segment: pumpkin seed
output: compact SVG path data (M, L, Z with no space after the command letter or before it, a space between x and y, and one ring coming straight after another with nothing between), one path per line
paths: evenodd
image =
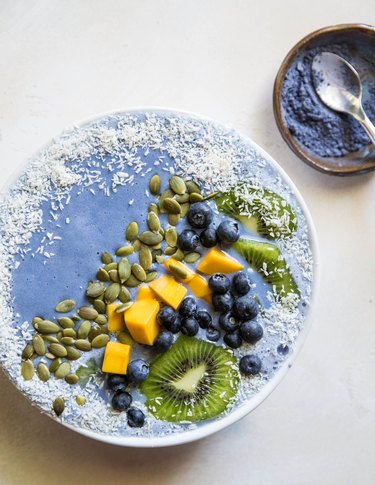
M77 315L73 315L70 317L73 321L77 322L81 320L81 319L82 318Z
M107 273L112 270L117 270L118 268L118 264L117 262L113 262L107 265L106 264L104 268L107 272Z
M155 259L158 264L163 264L166 260L167 259L166 256L162 255L156 255Z
M117 334L117 338L119 342L128 345L132 345L135 343L131 336L126 332L120 332Z
M111 263L113 262L113 258L111 254L108 252L106 251L102 253L101 258L102 263L106 265Z
M54 373L55 378L58 379L62 379L66 377L70 372L71 367L69 362L63 362L56 370Z
M161 195L159 199L159 209L161 213L165 213L166 211L165 207L164 206L164 202L166 198L171 198L175 195L173 191L170 189L166 189Z
M150 246L149 247L154 250L160 250L162 246L161 243L158 243L158 244Z
M93 340L91 344L93 348L101 348L106 346L110 339L108 335L102 334L97 336L93 339Z
M77 384L79 380L79 377L75 374L69 374L65 376L65 380L68 384L73 385Z
M37 329L39 333L44 334L50 334L58 332L60 329L59 325L55 323L48 320L43 320L42 322L38 323L38 327Z
M79 339L86 339L91 329L91 322L88 320L86 320L82 322L78 328L77 333L78 340Z
M131 241L132 241L137 237L139 229L138 226L137 222L133 221L127 226L125 234L126 240Z
M184 261L187 263L192 264L199 260L199 259L201 256L202 255L198 252L193 252L186 254L184 257Z
M59 343L59 341L56 337L49 335L42 335L42 338L46 341L50 343Z
M121 247L116 250L116 254L118 257L122 257L131 255L134 251L134 247L131 245L127 245Z
M61 365L62 361L60 358L56 358L50 365L49 367L49 371L52 373L56 371L57 368Z
M139 253L139 260L140 264L144 270L148 270L151 267L152 263L152 253L149 247L145 246L142 246Z
M148 212L152 212L156 214L157 216L159 212L158 210L158 206L154 203L150 203L148 208Z
M34 352L34 348L33 345L29 344L27 344L23 350L22 353L22 359L25 360L26 360L30 359Z
M96 325L93 326L90 331L88 337L89 342L91 343L94 338L99 335L107 332L103 332L102 327L96 324Z
M62 328L66 329L70 328L74 328L75 324L73 320L71 318L67 317L60 317L62 318L58 318L58 322Z
M37 329L39 323L43 321L43 318L37 316L32 319L32 324L35 329Z
M65 408L65 404L64 400L60 397L59 397L55 399L53 403L53 409L56 415L59 416L62 414Z
M153 272L149 272L146 276L146 278L145 282L147 283L153 281L156 277L158 273L155 271L151 271Z
M181 195L185 193L186 191L186 185L184 181L181 177L175 175L170 178L169 183L171 189L177 194Z
M30 360L34 360L38 357L39 357L37 353L35 352L34 352L30 359Z
M50 353L51 352L46 352L45 357L49 359L49 360L53 360L56 359L56 356Z
M151 177L149 184L150 191L152 195L158 195L160 192L161 183L161 179L159 175L157 174L156 174Z
M87 306L83 306L78 309L78 313L80 317L86 320L94 320L98 317L98 313L96 309L92 307Z
M66 336L63 336L60 341L61 341L62 344L66 346L69 346L74 344L75 340L74 338Z
M116 300L119 295L121 289L121 285L118 283L113 283L106 289L105 294L105 301L107 304L112 303Z
M75 343L75 347L79 350L86 352L91 350L92 347L90 342L86 340L82 339L78 339Z
M203 200L206 201L214 198L218 195L220 194L218 193L220 192L217 191L213 192L205 196Z
M144 232L140 234L139 238L141 242L147 245L154 245L159 243L163 240L163 236L159 234L149 231L144 231Z
M188 213L190 208L190 204L188 203L185 203L181 204L181 218L187 217L186 216Z
M136 263L134 263L131 268L132 272L133 275L139 280L143 282L145 281L146 277L146 273L142 266L140 264Z
M173 256L173 258L177 260L178 261L182 261L184 258L184 253L179 247Z
M180 222L180 218L181 218L180 214L168 214L168 222L171 226L175 226Z
M49 352L50 352L57 357L64 357L67 355L67 351L65 347L63 345L55 343L51 343L48 347Z
M43 362L39 362L37 368L37 374L40 380L44 382L48 381L50 377L50 372L47 366Z
M83 396L78 395L77 397L76 395L76 401L79 406L83 406L86 402L86 398Z
M59 313L67 313L73 310L76 304L75 300L67 299L58 303L55 308L55 311Z
M180 279L186 279L188 275L187 271L185 270L181 267L173 263L170 263L168 267L169 271L175 276Z
M168 227L165 232L165 240L168 245L174 247L177 245L177 241L178 237L176 230L175 231L174 227Z
M190 194L189 199L192 204L195 203L203 201L203 196L201 194L193 192L193 193Z
M63 332L63 336L66 337L76 338L76 331L74 329L68 328L69 329L64 329Z
M103 325L107 324L107 317L104 315L100 315L96 318L98 319L95 319L95 323L100 324L98 325Z
M120 281L119 275L117 270L113 269L115 270L110 270L109 273L108 273L112 282L119 283Z
M177 195L177 194L172 198L175 200L181 205L184 203L190 202L189 201L189 194L187 193L182 194L184 195Z
M181 207L179 203L175 200L172 198L165 198L164 201L163 205L166 211L170 214L180 214L181 212Z
M199 186L194 181L190 180L188 181L186 181L186 186L189 193L189 194L193 193L197 193L200 194L201 192L201 190Z
M72 346L68 346L67 348L67 352L66 359L70 360L72 361L77 360L80 358L81 354L78 349Z
M31 360L28 359L28 360L23 361L21 365L21 374L25 381L26 380L31 380L34 375L34 366Z
M160 221L158 215L157 215L153 212L149 212L147 216L147 222L148 226L151 231L158 232L160 229Z
M96 278L100 281L106 282L110 280L110 278L108 272L103 268L99 268L96 274Z
M132 288L136 287L142 283L140 280L139 280L132 274L124 283L127 287Z
M136 239L138 240L135 240L133 244L134 252L135 252L139 251L141 247L141 243L140 240Z
M177 250L177 248L175 247L167 246L164 250L164 254L168 256L172 256Z
M45 342L44 342L43 338L39 335L35 335L32 340L33 346L35 351L39 356L43 356L46 352Z
M129 262L126 258L124 258L119 262L118 269L118 273L120 280L122 283L128 279L131 273L131 266Z
M103 300L97 299L93 302L94 309L95 308L99 314L104 314L106 311L106 305Z
M122 303L127 303L131 298L130 292L129 291L126 287L122 286L121 289L120 293L118 297L118 298L121 302Z
M133 304L133 302L131 301L128 302L118 306L115 310L116 313L123 313L130 308Z
M102 283L98 282L93 282L95 283L90 282L86 290L86 293L87 297L95 299L97 298L104 293L105 289L105 287Z

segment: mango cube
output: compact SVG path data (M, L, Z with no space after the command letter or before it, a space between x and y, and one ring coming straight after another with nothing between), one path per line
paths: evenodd
M135 301L133 305L124 313L125 324L132 338L139 343L149 345L153 345L154 341L160 330L160 328L156 318L161 305L154 299L147 298Z
M112 304L114 303L107 305L108 328L109 331L114 332L120 331L123 329L124 325L124 318L122 313L117 313L115 312L116 308L120 305L116 304Z
M175 309L177 309L187 292L187 289L173 279L172 277L164 275L153 281L149 285L159 298L165 303Z
M209 297L209 303L211 300L211 291L209 287L208 283L206 279L200 275L195 275L193 279L187 284L192 293L198 298L201 298L206 300L206 297Z
M226 274L236 272L243 269L243 265L235 259L227 254L215 248L213 248L206 254L197 267L197 270L205 274L223 273Z
M187 273L187 276L188 277L184 278L179 277L181 276L175 275L179 279L185 283L187 283L193 279L195 275L195 272L187 266L181 262L172 257L170 258L164 262L165 267L170 271L170 268L171 264L179 268Z
M104 358L102 368L103 373L126 374L128 365L130 360L131 348L129 345L122 344L117 342L108 342L105 349Z
M153 299L155 298L155 294L151 289L150 287L146 285L142 285L139 289L138 293L136 297L136 301L147 299Z

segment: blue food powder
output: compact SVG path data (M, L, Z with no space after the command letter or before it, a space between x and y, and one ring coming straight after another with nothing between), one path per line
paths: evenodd
M320 99L314 89L311 70L312 61L315 55L323 51L329 51L341 56L354 66L361 78L363 86L363 107L370 120L375 123L375 54L357 45L349 45L345 42L323 45L301 51L291 65L286 75L282 88L282 112L285 123L297 142L321 157L339 157L361 149L371 141L360 124L350 116L336 112L328 108Z

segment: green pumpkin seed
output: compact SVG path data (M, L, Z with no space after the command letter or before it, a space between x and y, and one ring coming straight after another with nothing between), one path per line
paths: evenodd
M65 380L68 384L73 385L77 384L79 380L79 377L75 374L69 374L65 376Z
M164 201L163 205L166 211L170 214L180 214L181 212L181 207L179 203L175 200L172 198L166 198Z
M49 359L49 360L53 360L56 359L56 356L50 353L51 352L46 352L45 357Z
M106 251L102 253L101 258L102 263L106 265L111 263L113 262L113 258L111 254L108 252Z
M60 341L61 341L62 344L66 346L69 346L74 344L75 340L73 337L63 336Z
M152 253L149 247L147 246L142 246L139 253L139 260L140 264L144 270L148 270L151 267L152 263Z
M75 343L75 347L79 350L86 352L91 350L91 344L89 341L82 339L78 339Z
M101 348L106 346L110 339L108 335L102 334L103 335L98 335L98 336L94 338L91 344L93 348Z
M131 241L132 241L137 237L139 229L138 226L137 222L133 221L127 226L125 234L126 240Z
M129 277L131 273L131 266L129 262L126 258L124 258L119 262L118 269L118 273L120 280L122 283L126 281Z
M98 317L98 313L96 309L92 307L87 306L83 306L78 309L78 313L80 317L86 320L94 320Z
M176 230L173 228L175 227L168 227L165 232L165 240L168 245L172 247L176 247L177 243L178 236Z
M119 283L120 281L119 275L117 270L113 269L115 270L110 270L109 273L108 273L112 282Z
M113 262L107 265L106 264L104 268L107 272L107 273L112 270L117 270L118 268L118 264L117 262Z
M152 212L156 214L157 216L159 212L158 207L155 203L150 203L148 208L148 212Z
M34 352L34 348L33 345L29 344L27 344L23 350L22 353L22 359L25 360L26 360L30 359Z
M73 315L70 317L73 321L77 322L81 320L81 319L82 318L77 315Z
M151 271L153 272L149 272L146 276L146 278L145 282L147 283L153 281L156 277L158 273L155 271Z
M148 226L151 231L157 232L161 229L159 217L153 212L149 212L147 216L147 222Z
M102 331L102 327L98 325L96 325L92 327L89 333L88 338L89 342L91 343L93 339L97 336L102 334L103 333L107 333Z
M177 250L177 248L175 247L167 246L164 250L164 254L168 256L172 256Z
M141 247L141 243L139 239L135 240L133 244L134 252L138 252L139 251Z
M121 289L120 293L118 297L118 298L121 302L122 303L127 303L131 298L130 292L129 291L126 287L122 286Z
M79 396L81 395L75 397L76 401L79 406L83 406L86 402L86 398L83 396Z
M59 397L55 399L53 403L53 409L56 415L59 416L62 414L65 408L65 404L64 400L60 397Z
M134 247L131 245L127 245L121 247L116 250L116 255L119 257L129 256L129 255L133 254L134 250Z
M220 194L218 193L220 192L217 191L213 192L205 196L203 200L206 201L214 198L218 195Z
M181 204L181 218L187 217L186 216L188 213L190 208L190 204L188 203L185 203Z
M159 175L157 174L156 174L151 177L149 184L150 191L152 195L158 195L160 192L161 183L161 179Z
M62 318L58 318L58 322L62 328L66 329L71 328L71 329L74 328L75 324L73 320L71 318L65 317L60 317Z
M50 352L57 357L64 357L67 355L67 351L65 347L63 345L55 343L51 343L48 347L49 352Z
M104 314L106 311L106 305L103 300L97 299L93 302L94 309L95 308L99 314Z
M164 202L166 198L171 198L175 195L173 191L170 189L166 189L161 195L159 199L159 209L161 213L165 213L166 211L165 207L164 206Z
M181 177L175 175L170 178L169 183L171 189L177 194L181 195L185 193L186 191L186 185L184 181Z
M31 360L26 360L22 362L21 367L21 374L25 381L26 380L31 380L34 375L34 366Z
M190 195L192 193L196 193L200 194L201 193L201 189L200 188L194 181L190 180L186 182L187 189Z
M75 300L67 299L58 303L55 308L55 311L59 313L67 313L73 310L76 304Z
M91 322L88 320L86 320L82 322L78 328L77 333L78 340L79 339L86 339L91 329Z
M62 379L66 377L70 372L71 367L69 362L63 362L56 370L54 373L55 378L58 379Z
M34 360L38 357L39 357L37 353L35 352L34 352L30 359L30 360Z
M176 195L172 198L175 200L181 205L185 203L189 202L189 194L187 193L182 194L184 195Z
M146 273L142 266L140 264L136 263L134 263L131 268L132 272L133 275L139 280L143 282L145 281L146 277Z
M162 250L160 249L158 250L153 250L152 252L153 258L153 262L156 262L156 256L159 256L163 254Z
M141 242L149 246L151 246L162 242L163 238L163 236L159 234L149 231L144 231L144 232L140 234L139 238Z
M35 335L32 340L33 346L35 351L39 356L43 356L46 352L45 342L44 342L43 338L39 335Z
M40 362L39 361L37 368L37 374L40 380L44 382L48 381L50 377L50 372L48 368L44 363Z
M168 222L171 226L175 226L179 223L181 218L180 214L168 214Z
M104 293L105 289L105 286L100 282L93 282L95 283L90 283L87 288L86 293L87 297L95 299L97 298Z
M149 247L153 250L160 250L162 246L161 243L158 243L158 244L150 246Z
M132 288L139 286L139 285L143 282L139 280L132 274L124 283L127 287Z
M108 323L107 321L107 317L104 315L100 315L96 318L98 319L95 319L95 323L96 323L100 325L104 325Z
M167 259L166 256L162 255L156 255L155 259L158 264L163 264L166 260Z
M42 338L46 341L50 343L59 343L59 341L56 337L49 335L42 335Z
M113 283L106 289L105 294L105 301L107 304L112 303L116 300L119 295L121 289L121 285L118 283Z
M173 263L171 263L170 265L169 263L168 269L173 275L180 279L186 279L188 275L188 272L181 267Z
M173 254L173 258L177 260L178 261L182 261L184 258L184 252L180 249L178 248L174 255Z
M77 360L80 358L81 354L78 349L72 346L68 346L67 348L67 352L66 359L70 360L72 361Z
M130 308L133 304L133 302L131 301L128 302L118 306L115 310L116 313L123 313Z
M110 280L110 278L108 272L103 268L99 268L96 274L96 278L100 281L106 282Z
M61 365L62 361L60 358L56 358L50 365L49 367L49 371L52 373L56 371L57 368Z
M62 339L63 335L62 331L59 331L56 335L57 338L60 343L61 337Z
M32 324L35 329L37 329L38 326L40 322L42 322L44 319L40 317L37 316L32 319Z
M203 201L203 198L201 194L193 192L192 194L191 192L189 199L192 204L195 203Z
M199 259L201 256L202 255L198 252L193 252L186 254L184 257L184 261L187 263L192 264L199 260Z
M120 332L117 334L117 338L119 342L128 345L133 345L135 342L127 332Z
M43 322L38 323L38 327L37 329L39 333L44 334L50 334L58 332L60 329L59 325L58 325L55 323L48 320L41 321Z
M70 328L66 329L64 329L63 332L63 336L65 337L69 337L76 338L76 331L74 329Z

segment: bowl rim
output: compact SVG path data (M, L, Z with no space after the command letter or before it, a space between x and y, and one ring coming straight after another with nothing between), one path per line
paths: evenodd
M310 329L317 302L320 277L320 255L316 230L310 213L302 196L292 180L278 163L262 148L248 136L243 134L231 126L215 120L207 116L201 115L187 110L157 106L135 106L101 112L84 118L77 122L69 125L78 128L105 117L135 113L169 113L188 116L203 121L216 124L228 129L236 131L243 139L251 144L273 167L288 185L292 191L306 219L310 237L310 245L313 261L313 277L309 309L305 318L303 328L300 332L293 352L286 358L276 374L259 392L238 408L223 416L195 429L161 437L111 436L74 426L64 422L52 415L44 412L27 396L20 391L8 374L5 368L1 367L11 382L23 396L43 414L64 427L91 439L113 445L137 448L156 448L173 446L185 444L201 439L226 428L244 417L260 405L274 390L282 380L295 360L303 345ZM9 188L22 172L29 161L63 134L70 129L69 126L44 144L22 163L20 168L11 175L5 183L3 190Z
M326 174L347 176L365 173L375 170L375 163L370 158L368 162L362 161L360 169L354 164L348 167L341 167L330 164L345 157L321 157L302 147L295 139L286 125L283 118L281 104L282 94L282 88L285 76L291 64L300 51L310 43L329 34L351 32L358 32L373 35L375 41L375 26L363 23L343 23L320 28L306 35L291 48L283 60L278 71L274 82L273 95L273 110L277 126L285 142L300 159L312 167Z

